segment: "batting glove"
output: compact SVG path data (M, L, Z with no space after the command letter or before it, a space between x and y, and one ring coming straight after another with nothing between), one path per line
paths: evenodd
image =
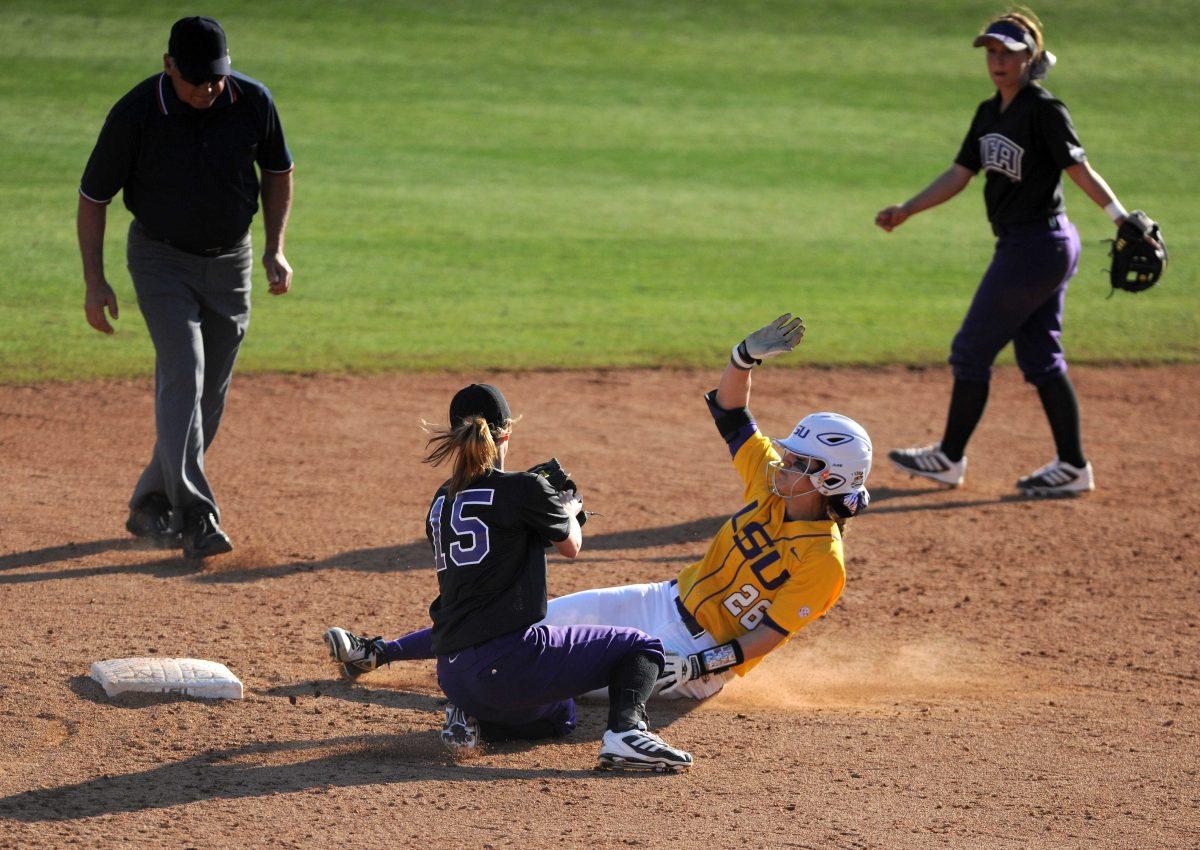
M654 691L656 695L668 695L673 693L682 685L697 677L699 673L698 665L693 666L693 656L686 656L666 649L664 654L665 660L663 671L658 678Z
M731 359L735 366L742 369L749 369L765 360L790 351L799 345L806 330L801 317L794 317L789 313L785 313L770 324L750 334L732 350Z

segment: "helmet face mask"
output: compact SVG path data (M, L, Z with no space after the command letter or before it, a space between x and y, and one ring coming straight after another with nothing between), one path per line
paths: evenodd
M788 462L781 460L768 462L768 479L770 491L774 494L786 499L811 493L818 488L818 475L826 470L828 464L824 459L810 455L798 455L789 452L793 458ZM795 492L802 479L807 479L811 485L810 489L800 493ZM784 478L791 478L791 485L785 493L781 488Z
M806 461L806 469L797 469L795 462L785 465L782 460L768 464L768 478L772 492L784 498L799 496L815 490L825 496L843 495L863 490L871 467L873 449L870 437L862 426L853 420L836 413L820 412L807 415L785 439L773 441L780 453L786 452ZM787 489L780 477L789 473L806 476L811 484L811 489L802 493L795 492L796 484ZM813 469L812 461L817 461L820 465Z

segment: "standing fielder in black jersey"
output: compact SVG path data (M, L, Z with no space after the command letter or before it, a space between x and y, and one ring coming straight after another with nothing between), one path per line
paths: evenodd
M955 379L944 435L938 444L889 452L889 459L901 470L955 487L963 483L966 466L965 447L986 406L992 362L1010 340L1025 379L1036 387L1051 428L1057 451L1056 459L1017 481L1017 489L1029 495L1075 495L1094 489L1093 470L1081 447L1078 405L1060 342L1066 288L1077 268L1080 250L1078 233L1065 214L1060 176L1064 172L1119 225L1127 214L1101 176L1091 168L1065 105L1039 84L1056 60L1044 47L1040 23L1030 10L1020 9L996 18L974 39L974 47L986 47L989 77L997 93L979 105L954 164L912 199L878 212L875 222L888 233L916 213L945 202L960 192L981 169L986 172L985 201L988 218L997 240L995 254L951 347L950 361Z
M473 384L458 392L450 404L450 427L434 432L427 463L452 462L453 476L436 491L428 510L426 527L441 592L430 608L433 628L416 639L430 643L420 650L436 657L438 681L450 701L441 738L452 751L472 750L479 740L532 739L564 736L576 727L574 697L607 687L610 695L609 717L599 756L599 768L674 771L690 769L692 755L671 746L648 729L646 703L665 665L663 642L635 628L587 625L557 626L541 623L547 612L546 547L553 546L565 557L575 558L583 543L578 517L583 504L574 493L558 494L544 477L533 473L504 471L513 421L505 397L492 385ZM341 664L353 664L377 652L379 639L361 638L340 627L324 633L331 656Z

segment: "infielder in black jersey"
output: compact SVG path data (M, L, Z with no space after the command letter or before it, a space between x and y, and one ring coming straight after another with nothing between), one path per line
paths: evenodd
M544 477L531 473L503 471L514 418L502 393L491 385L473 384L457 392L450 405L450 427L433 432L427 463L451 462L454 474L435 493L427 515L426 532L431 545L440 594L430 607L433 629L411 639L430 645L408 648L410 653L436 656L438 681L450 701L441 738L453 752L474 749L478 740L534 739L567 735L576 725L574 697L608 687L611 709L598 760L601 768L679 771L691 767L692 757L648 730L646 703L665 665L662 641L632 627L538 625L547 613L546 548L553 545L564 557L575 558L583 545L578 516L583 506L575 492L557 493ZM340 628L330 628L324 636L334 661L351 666L368 657L388 662L381 639L362 638Z
M1066 288L1077 267L1080 250L1078 232L1066 217L1061 184L1063 171L1119 225L1126 213L1103 178L1091 168L1065 105L1039 83L1053 66L1056 58L1044 48L1040 22L1030 10L1020 9L995 18L974 40L974 47L986 47L988 73L997 93L980 104L953 165L904 204L886 207L876 215L875 223L889 233L912 215L942 203L959 193L981 169L986 173L985 200L988 219L997 238L994 257L977 290L961 328L952 342L950 360L955 378L944 435L938 444L889 452L889 459L901 470L953 486L962 484L966 467L965 447L986 406L992 362L1010 340L1024 378L1036 387L1053 434L1058 457L1017 482L1017 489L1031 495L1077 494L1094 489L1093 470L1082 450L1078 406L1060 342Z

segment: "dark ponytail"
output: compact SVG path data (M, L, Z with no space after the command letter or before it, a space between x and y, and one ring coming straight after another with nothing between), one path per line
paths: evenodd
M844 533L848 520L858 515L867 509L870 499L869 493L865 487L854 492L825 497L825 505L827 516L837 524L840 532Z

